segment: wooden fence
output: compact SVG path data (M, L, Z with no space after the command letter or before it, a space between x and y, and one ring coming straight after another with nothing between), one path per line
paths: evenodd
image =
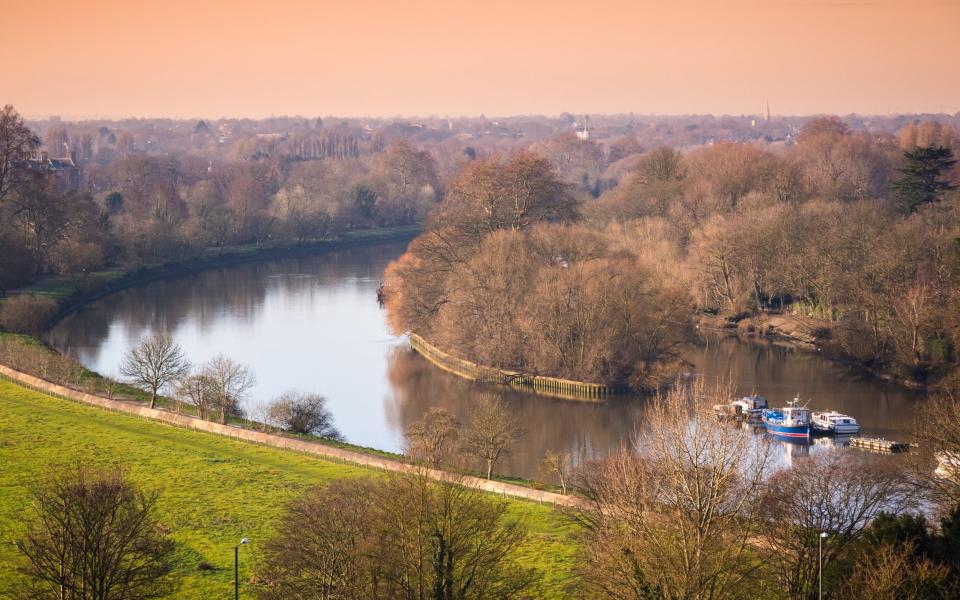
M464 378L475 381L508 385L523 390L559 398L589 401L602 401L614 395L626 392L624 387L575 381L520 373L476 364L448 354L432 345L420 336L411 332L409 336L411 347L425 358L438 367Z

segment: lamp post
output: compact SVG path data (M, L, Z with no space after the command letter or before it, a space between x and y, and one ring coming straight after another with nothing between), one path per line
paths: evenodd
M249 539L245 537L240 540L239 544L235 545L235 559L234 563L235 569L235 600L239 600L239 571L238 567L239 561L239 549L240 545L245 545L249 543Z
M822 549L823 541L827 538L828 534L825 532L821 532L819 536L818 545L819 572L818 577L819 590L818 594L819 600L822 600L823 596L823 584L822 580L823 562Z

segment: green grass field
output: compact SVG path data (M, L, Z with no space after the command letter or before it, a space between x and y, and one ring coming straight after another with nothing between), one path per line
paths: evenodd
M16 590L16 565L20 560L13 543L21 535L25 513L29 514L28 487L53 466L68 466L78 460L123 465L143 488L161 492L158 516L176 543L175 569L180 583L174 598L193 599L232 598L233 545L245 535L252 543L241 550L241 582L248 581L257 557L257 542L267 538L285 503L309 486L339 478L379 476L377 471L169 426L57 399L0 379L0 598ZM530 533L522 555L524 564L542 569L546 577L544 597L563 597L564 583L571 574L575 550L575 526L554 509L529 502L508 500L512 515L526 525ZM202 562L215 566L213 570L199 568Z

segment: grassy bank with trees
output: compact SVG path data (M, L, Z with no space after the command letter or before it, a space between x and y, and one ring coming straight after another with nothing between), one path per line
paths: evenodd
M337 480L384 476L378 472L285 451L163 425L83 406L0 381L0 486L3 490L0 506L0 593L14 593L18 590L15 566L22 563L12 542L23 536L23 517L29 506L30 488L52 470L84 462L101 466L122 466L143 489L161 493L156 506L157 518L175 544L172 563L180 585L173 597L201 599L231 593L233 547L244 535L253 541L243 549L241 582L249 582L261 557L260 544L274 532L284 506L312 486ZM566 578L570 577L575 546L570 538L576 528L552 508L519 501L504 501L506 515L530 532L518 552L518 565L544 572L544 597L562 597Z
M419 225L410 225L346 232L321 240L306 240L300 243L278 242L209 248L179 260L141 265L131 269L115 268L85 273L80 277L54 275L41 278L27 286L8 293L7 297L0 299L0 327L9 331L37 334L49 325L86 304L111 293L160 279L175 277L207 269L219 268L250 262L310 255L331 252L359 245L383 243L412 239L419 232Z
M731 388L696 380L678 384L646 408L635 446L581 467L576 478L582 501L566 515L536 504L502 500L418 477L397 477L213 435L170 427L61 400L0 380L0 488L0 592L22 593L18 568L40 549L66 546L68 557L81 546L114 539L116 521L96 532L82 519L68 536L37 517L83 513L99 523L115 502L123 506L123 524L146 518L139 535L158 552L150 557L151 586L173 586L170 598L206 598L232 592L232 549L243 537L241 581L246 593L263 598L287 598L319 589L348 598L427 598L434 591L465 591L463 598L502 597L679 598L815 599L819 585L818 560L821 541L825 592L835 598L953 599L960 584L960 507L956 472L933 475L931 461L936 452L958 453L958 404L946 397L932 406L917 461L887 460L849 450L818 454L793 467L773 468L774 444L741 427L718 427L710 404L729 395ZM443 461L449 423L439 413L408 434L414 450L429 462ZM50 566L34 562L31 573L50 572ZM52 506L31 502L54 498Z

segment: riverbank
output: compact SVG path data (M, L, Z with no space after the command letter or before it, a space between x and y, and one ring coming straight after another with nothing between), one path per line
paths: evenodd
M110 269L90 273L81 278L73 278L60 276L41 279L26 287L10 291L7 296L27 294L50 298L57 302L57 309L47 320L47 328L87 304L112 293L154 281L185 275L208 269L274 259L315 255L363 245L412 240L420 232L420 226L414 225L346 232L330 239L313 240L300 243L286 242L271 244L233 246L216 249L207 249L198 255L179 261L170 261L153 265L145 265L128 270Z
M865 365L849 358L831 344L832 328L830 322L823 319L786 314L770 313L761 313L734 320L722 315L700 315L697 324L700 331L714 331L739 337L761 339L785 345L801 351L817 354L825 359L845 366L887 383L916 391L930 391L931 385L890 372Z
M159 492L158 516L175 544L174 564L181 583L174 597L189 600L224 597L232 592L233 547L242 536L252 540L241 552L241 582L249 586L253 566L259 558L259 546L269 537L284 506L311 486L345 478L377 476L385 470L344 461L334 456L322 456L159 422L137 412L119 412L43 393L0 379L0 489L5 490L0 496L0 598L15 592L16 549L12 543L22 535L23 516L30 485L52 465L67 466L81 459L102 465L123 464L133 479L146 489ZM539 568L547 576L543 597L562 598L566 581L572 574L576 527L552 506L507 498L508 513L530 532L522 551L522 566Z
M575 498L533 488L446 471L426 468L406 462L313 441L302 438L255 430L232 423L222 424L158 408L149 408L148 404L135 401L112 399L82 392L0 365L0 376L21 385L47 394L117 412L129 414L167 424L274 447L320 456L325 458L396 473L413 474L422 474L438 481L452 482L495 494L550 504L568 506L576 503Z
M5 377L27 387L73 401L83 402L111 410L130 413L157 419L175 425L282 447L298 446L295 450L397 472L420 469L403 455L369 447L307 435L294 434L264 424L238 417L231 417L226 426L196 418L194 407L185 404L177 408L172 400L163 396L158 397L156 410L149 408L149 394L132 386L106 378L48 347L30 336L0 333L0 379ZM569 499L556 500L550 493L560 491L556 486L512 476L494 474L492 482L520 488L520 494L512 494L509 487L487 490L502 495L512 495L542 502L565 504ZM447 479L465 477L481 481L469 472L440 472ZM256 438L261 435L269 436L269 442ZM157 412L142 413L143 407ZM473 485L479 489L485 489L485 485ZM530 496L521 490L536 492Z

